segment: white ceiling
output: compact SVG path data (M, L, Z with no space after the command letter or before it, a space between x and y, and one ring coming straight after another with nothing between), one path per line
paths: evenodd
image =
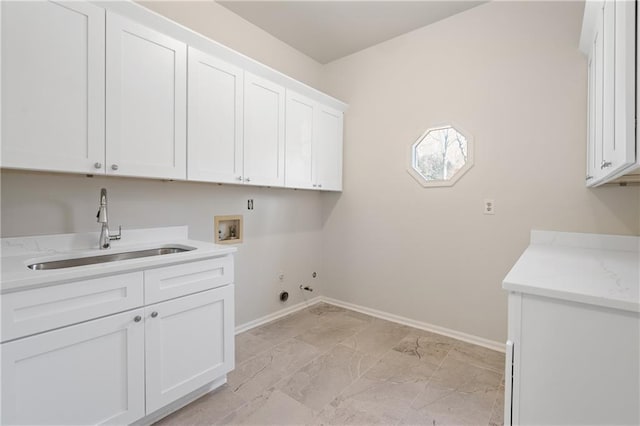
M484 3L486 1L434 0L422 1L257 1L247 1L241 0L229 1L217 0L218 3L298 50L324 64L413 30L432 23Z

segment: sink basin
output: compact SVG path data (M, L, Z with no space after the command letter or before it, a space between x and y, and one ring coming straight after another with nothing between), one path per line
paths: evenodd
M162 247L143 250L126 252L87 257L82 257L51 261L30 264L26 267L33 270L41 270L58 269L111 262L130 259L163 255L184 252L194 250L194 247L181 246L183 247Z

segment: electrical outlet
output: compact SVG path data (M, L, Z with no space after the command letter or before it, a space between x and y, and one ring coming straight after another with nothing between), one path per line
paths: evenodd
M254 208L254 200L252 199L248 199L247 205L247 209L249 210L253 210Z
M485 199L484 202L484 209L483 213L487 215L494 215L495 213L495 203L493 199Z

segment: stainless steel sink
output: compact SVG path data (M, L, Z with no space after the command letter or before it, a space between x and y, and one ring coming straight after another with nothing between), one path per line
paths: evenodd
M183 247L162 247L144 250L134 251L87 257L74 258L29 264L27 268L34 270L40 270L59 269L80 266L130 259L155 256L184 252L194 250L194 247L181 246Z

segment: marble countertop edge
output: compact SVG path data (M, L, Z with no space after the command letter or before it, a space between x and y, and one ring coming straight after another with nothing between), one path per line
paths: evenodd
M93 233L83 234L67 234L55 236L39 236L19 238L2 239L3 247L13 244L9 256L3 249L1 261L1 275L0 294L4 294L71 282L179 264L223 256L237 251L237 247L229 245L221 245L187 238L187 227L171 227L162 232L163 228L155 228L147 230L129 230L127 242L119 241L111 249L103 250L82 245L74 245L73 241L90 241L93 245ZM67 268L46 270L32 270L27 267L31 263L81 257L98 256L145 249L164 246L182 246L193 247L193 250L183 252L115 261Z

